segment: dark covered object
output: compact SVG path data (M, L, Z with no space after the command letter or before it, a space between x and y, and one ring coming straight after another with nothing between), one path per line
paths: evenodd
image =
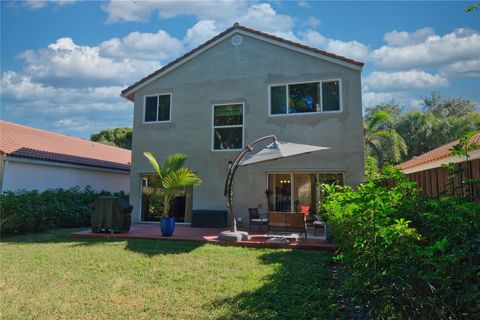
M227 228L227 210L194 210L192 213L191 227L215 228Z
M91 220L92 232L127 232L130 230L131 220L131 213L133 208L125 199L114 196L103 196L96 199L93 205L94 209Z

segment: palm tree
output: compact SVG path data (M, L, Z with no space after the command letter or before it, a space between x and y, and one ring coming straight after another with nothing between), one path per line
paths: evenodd
M159 165L154 155L149 152L144 152L145 157L147 158L159 177L159 185L158 187L160 195L163 196L163 210L162 217L166 218L168 215L172 200L176 197L183 194L185 186L187 187L201 184L201 179L189 169L182 166L188 157L184 154L179 154L179 153L168 156L165 160L163 167Z
M376 111L364 124L364 140L367 154L372 153L377 160L378 164L381 168L385 162L398 163L401 161L403 156L407 154L407 147L404 139L393 127L393 121L389 113L382 111Z

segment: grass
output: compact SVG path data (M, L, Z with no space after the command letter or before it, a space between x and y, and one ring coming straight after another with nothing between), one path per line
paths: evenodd
M1 319L201 319L337 319L343 317L332 277L332 255L324 252L278 249L257 249L193 243L144 240L110 240L72 239L67 236L73 230L62 230L47 233L6 238L0 245L0 305Z

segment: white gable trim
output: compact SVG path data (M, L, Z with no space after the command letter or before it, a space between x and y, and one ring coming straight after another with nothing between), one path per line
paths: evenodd
M240 29L235 31L242 34L243 34L262 41L275 45L282 47L314 57L323 60L330 62L350 68L358 71L362 71L364 67L334 58L308 50L276 40L260 35L256 34Z
M307 55L326 61L347 67L358 71L362 71L363 67L337 59L292 45L260 35L256 34L240 29L234 29L223 36L185 58L153 77L139 84L123 94L121 94L121 97L126 98L133 93L153 82L187 62L191 60L200 54L221 42L232 35L236 33L242 34L268 43L282 47Z

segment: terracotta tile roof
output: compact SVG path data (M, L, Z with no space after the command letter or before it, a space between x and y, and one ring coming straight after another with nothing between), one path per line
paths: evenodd
M125 94L141 84L173 66L212 43L221 38L225 35L236 29L241 30L287 44L322 55L342 61L358 66L363 67L364 63L338 55L302 44L295 42L250 28L235 23L234 25L197 47L159 69L142 79L138 81L122 91L122 95L126 95ZM131 100L131 97L126 97Z
M0 153L10 156L40 160L97 167L126 171L130 171L131 153L132 151L85 140L12 123L4 121L0 121Z
M449 149L459 142L459 140L455 140L430 151L405 162L397 166L402 170L411 169L415 167L436 161L448 158L450 157L450 153ZM480 130L473 136L472 141L480 145Z

